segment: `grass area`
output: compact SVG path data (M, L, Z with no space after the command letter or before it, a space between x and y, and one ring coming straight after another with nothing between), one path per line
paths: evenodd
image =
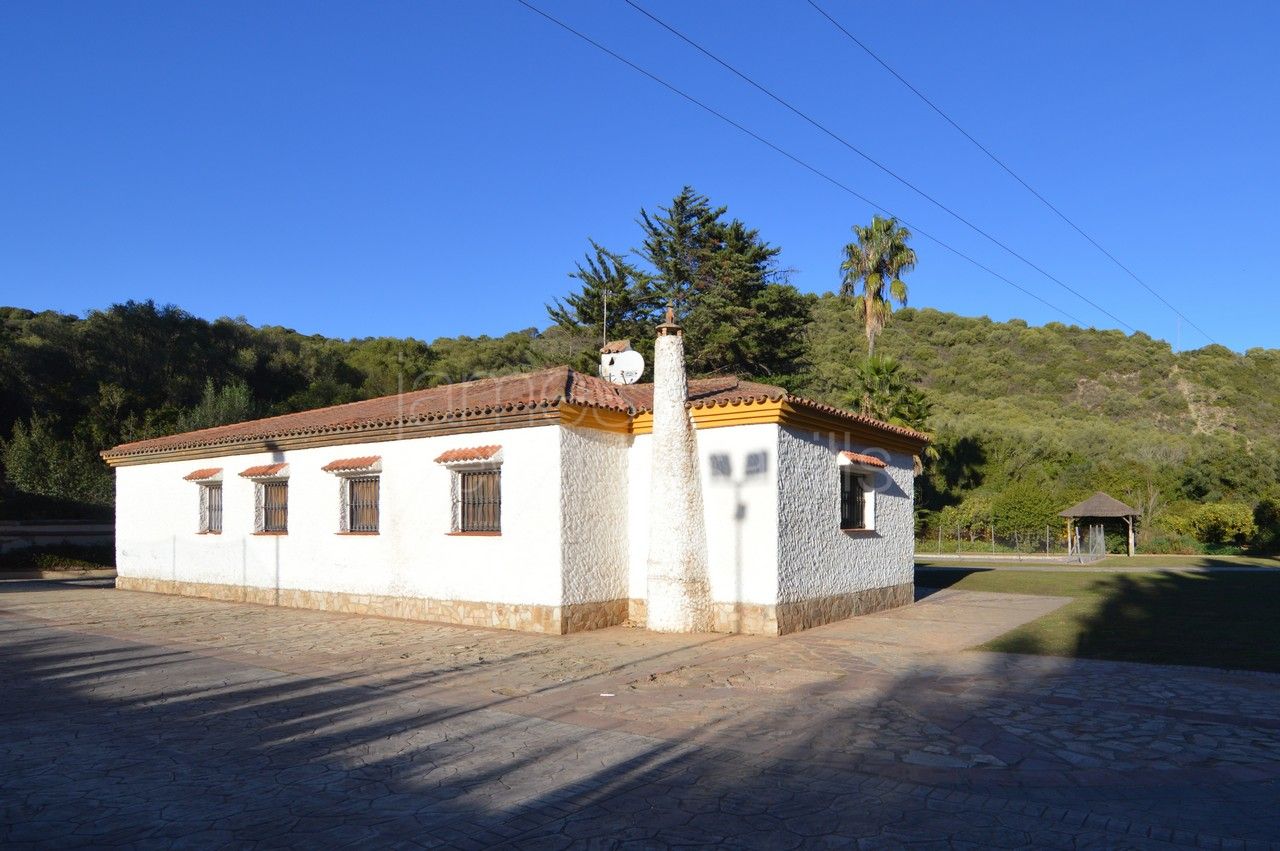
M1131 573L1034 572L1013 569L932 571L917 567L916 583L923 587L1072 597L1072 603L984 644L980 649L1003 652L1280 672L1280 631L1276 627L1276 606L1280 599L1280 573L1207 573L1173 572Z
M1229 567L1234 566L1280 568L1280 556L1240 556L1184 555L1177 554L1163 555L1152 554L1129 557L1118 555L1108 556L1089 567L1161 568ZM982 559L973 557L958 559L945 555L933 555L926 552L916 554L916 566L950 566L974 567L982 564ZM1041 557L1025 557L1022 563L1065 566L1059 556L1053 559ZM1006 558L993 561L1002 565L1017 565L1018 561Z
M1224 566L1246 566L1280 568L1280 557L1274 556L1191 555L1176 555L1141 554L1131 558L1120 555L1107 556L1096 566L1113 567L1199 567Z

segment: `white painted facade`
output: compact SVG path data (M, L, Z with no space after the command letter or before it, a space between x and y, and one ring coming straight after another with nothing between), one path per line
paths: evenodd
M194 462L169 461L116 468L117 570L120 576L185 582L513 604L560 605L565 593L561 549L561 442L568 430L553 425L488 432L480 441L470 434L293 450L278 454L231 455ZM502 536L452 536L451 469L432 460L445 450L480 444L502 444L503 532ZM340 477L320 469L337 458L380 454L380 532L376 535L340 535ZM288 534L254 534L254 483L238 475L245 468L280 461L288 461ZM221 534L198 534L199 484L182 479L192 469L212 466L223 467L223 528Z
M205 452L186 460L153 459L116 466L117 566L122 586L193 593L216 587L223 598L281 602L324 598L321 605L368 599L441 602L444 608L390 607L390 612L447 612L453 603L496 612L492 625L525 627L510 617L510 608L538 608L556 619L544 632L617 624L630 616L662 629L778 631L783 607L804 607L882 589L910 590L913 566L913 459L906 451L887 451L845 433L806 430L779 420L703 423L681 405L674 413L690 426L671 447L657 449L664 424L655 416L656 435L580 417L503 422L514 427L239 454ZM493 461L501 472L501 534L454 534L456 467L435 462L442 452L500 445ZM333 461L378 455L380 524L378 534L345 534L342 529L342 477L321 469ZM871 454L887 464L874 472L873 530L850 532L839 529L841 451ZM287 462L288 526L286 534L255 533L255 482L239 475L249 467ZM210 466L222 468L222 532L200 532L201 485L183 477ZM654 598L664 580L686 583L691 574L673 573L654 561L670 557L697 571L700 610L693 614ZM688 450L684 461L671 465L673 453ZM818 614L798 628L832 617ZM353 605L345 610L387 612ZM237 597L226 589L255 590Z

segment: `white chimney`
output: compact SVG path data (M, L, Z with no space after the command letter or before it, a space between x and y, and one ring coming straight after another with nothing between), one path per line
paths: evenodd
M696 434L690 412L686 407L688 393L684 359L683 330L675 323L673 311L668 308L665 322L658 326L653 369L654 383L651 487L649 505L649 552L647 564L647 629L666 632L706 632L712 625L703 506L697 455Z

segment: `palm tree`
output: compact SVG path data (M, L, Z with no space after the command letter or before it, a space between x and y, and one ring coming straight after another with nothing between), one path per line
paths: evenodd
M858 241L847 244L844 249L845 259L840 266L843 273L841 295L854 297L855 308L864 320L869 356L874 355L875 340L892 313L892 301L904 306L907 301L907 287L901 276L912 270L916 263L916 253L906 244L912 235L907 228L899 226L896 218L883 218L876 215L869 226L852 226ZM862 282L862 293L857 293L858 283Z
M854 366L853 379L854 384L849 399L851 407L866 415L886 422L923 430L931 412L931 405L918 385L916 377L903 368L902 363L889 355L870 356Z
M850 406L866 415L888 423L905 426L924 431L931 414L932 404L918 384L918 378L903 368L902 364L891 356L872 355L854 366L854 386L849 398ZM913 457L916 475L922 471L924 459L935 461L940 457L935 444L931 443L926 446L922 457L918 455Z

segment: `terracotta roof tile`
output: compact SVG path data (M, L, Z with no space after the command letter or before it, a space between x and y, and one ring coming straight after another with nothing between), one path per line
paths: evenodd
M433 460L437 463L451 463L487 460L493 457L501 451L501 445L488 445L476 447L450 449L442 453Z
M204 481L216 477L222 473L223 468L217 467L205 468L195 470L183 477L187 481Z
M461 421L474 417L510 416L514 422L518 417L556 411L562 403L611 410L630 415L651 410L653 397L652 384L614 385L601 378L560 366L533 372L453 384L362 401L123 444L101 454L109 461L119 458L160 454L180 450L219 450L231 454L237 447L290 438L313 438L371 430L385 430L407 425ZM728 377L690 380L690 407L697 408L767 401L785 401L794 406L821 412L925 443L927 436L908 428L889 425L861 415L793 395L782 388Z
M564 366L533 372L447 385L362 401L123 444L103 453L108 460L120 457L155 454L182 449L228 448L282 438L338 434L421 423L461 420L477 416L501 414L519 415L556 410L562 402L629 412L631 408L611 384L597 377L578 373Z
M885 461L877 457L865 454L848 451L844 451L839 454L844 458L852 462L878 468L885 468L887 465Z
M333 460L321 468L324 472L346 472L368 470L380 464L381 456L362 456L353 458Z
M259 478L280 475L288 466L287 462L281 462L263 465L252 466L242 471L239 475L246 478Z
M608 341L600 350L600 354L614 354L631 349L631 339Z

